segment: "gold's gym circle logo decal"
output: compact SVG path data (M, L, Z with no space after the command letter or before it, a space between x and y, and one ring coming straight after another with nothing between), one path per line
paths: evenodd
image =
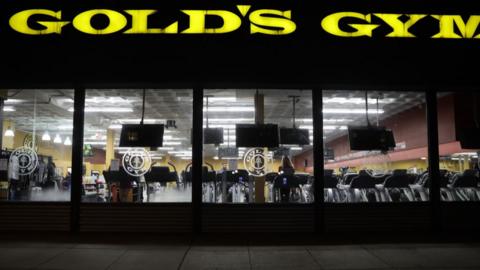
M132 176L137 177L143 176L145 174L149 171L152 165L152 161L149 152L142 148L134 148L127 151L124 155L122 159L122 165L125 172Z
M244 156L244 166L247 171L251 174L255 176L264 176L266 173L265 169L266 163L266 159L263 148L252 148L247 151Z
M10 157L10 164L13 164L18 163L18 174L21 175L29 175L34 172L38 165L38 158L37 154L32 148L23 146L18 148L13 151Z

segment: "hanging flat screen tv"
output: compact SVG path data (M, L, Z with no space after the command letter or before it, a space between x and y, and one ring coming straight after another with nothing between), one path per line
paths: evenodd
M123 124L122 127L119 146L122 147L162 147L163 143L164 125L162 124Z
M299 145L309 145L310 143L309 134L309 130L308 129L286 128L280 128L280 144Z
M348 127L348 134L350 145L351 150L367 151L376 150L385 151L392 150L395 146L395 142L394 137L392 131L383 127L365 127Z
M223 130L222 128L204 128L203 131L204 140L204 144L211 144L218 145L224 143Z
M236 124L236 147L262 147L273 148L279 146L279 132L278 125L274 124Z

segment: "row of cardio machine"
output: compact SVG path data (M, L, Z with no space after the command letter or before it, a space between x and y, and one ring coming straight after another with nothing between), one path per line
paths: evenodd
M347 173L341 176L335 175L333 170L324 170L324 176L325 202L339 203L362 202L404 202L429 201L429 190L431 179L427 171L420 174L407 173L407 170L400 169L384 174L375 174L371 171L365 170L361 170L357 173ZM447 170L440 170L440 175L439 182L441 190L441 201L480 201L480 179L477 171L473 170L466 170L463 172L451 172Z
M83 201L100 202L150 202L161 201L161 196L166 194L170 190L182 190L187 188L187 186L178 175L176 168L173 164L169 163L168 166L154 166L144 175L140 177L135 177L126 173L122 167L117 171L103 171L103 176L107 185L107 192L95 198L88 199L88 197L83 196Z
M212 165L206 164L209 166L202 166L202 200L206 203L254 203L258 201L255 198L255 182L258 178L249 174L247 170L240 169L234 170L215 171ZM265 182L263 192L266 203L308 203L313 202L313 177L308 174L281 174L272 172L265 175ZM186 182L191 182L192 173L190 168L186 168L182 175Z

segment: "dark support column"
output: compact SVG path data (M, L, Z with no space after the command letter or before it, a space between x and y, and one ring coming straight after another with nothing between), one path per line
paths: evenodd
M192 189L193 225L193 232L197 234L201 232L201 220L202 216L201 212L202 206L202 174L203 152L203 89L199 87L193 89L193 117L192 130L193 128L192 137Z
M430 192L431 218L431 223L433 232L439 232L441 229L441 216L440 187L439 178L440 180L439 163L439 153L438 130L437 96L435 91L429 89L426 93L426 107L428 134L428 161L429 175L431 180L430 183Z
M314 168L314 179L315 215L315 230L318 234L324 232L324 183L323 179L324 171L324 156L323 133L322 90L320 89L312 89L313 111L313 146Z
M81 88L75 88L74 101L73 126L72 145L72 164L71 187L71 232L79 232L79 223L81 196L81 191L83 168L83 146L84 124L85 89Z

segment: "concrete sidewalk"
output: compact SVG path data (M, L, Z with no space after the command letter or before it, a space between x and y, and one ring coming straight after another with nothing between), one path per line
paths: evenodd
M102 241L93 239L52 241L38 240L18 240L11 237L0 239L0 269L58 269L99 270L103 269L116 270L131 269L135 270L152 269L289 269L480 269L480 243L434 243L430 242L418 243L380 244L319 244L309 240L307 244L287 243L280 241L272 243L238 239L231 240L224 238L213 239L209 237L192 241L187 238L165 237L165 241L131 241L127 244L127 239L122 239L126 235L116 234L111 237L111 241Z

